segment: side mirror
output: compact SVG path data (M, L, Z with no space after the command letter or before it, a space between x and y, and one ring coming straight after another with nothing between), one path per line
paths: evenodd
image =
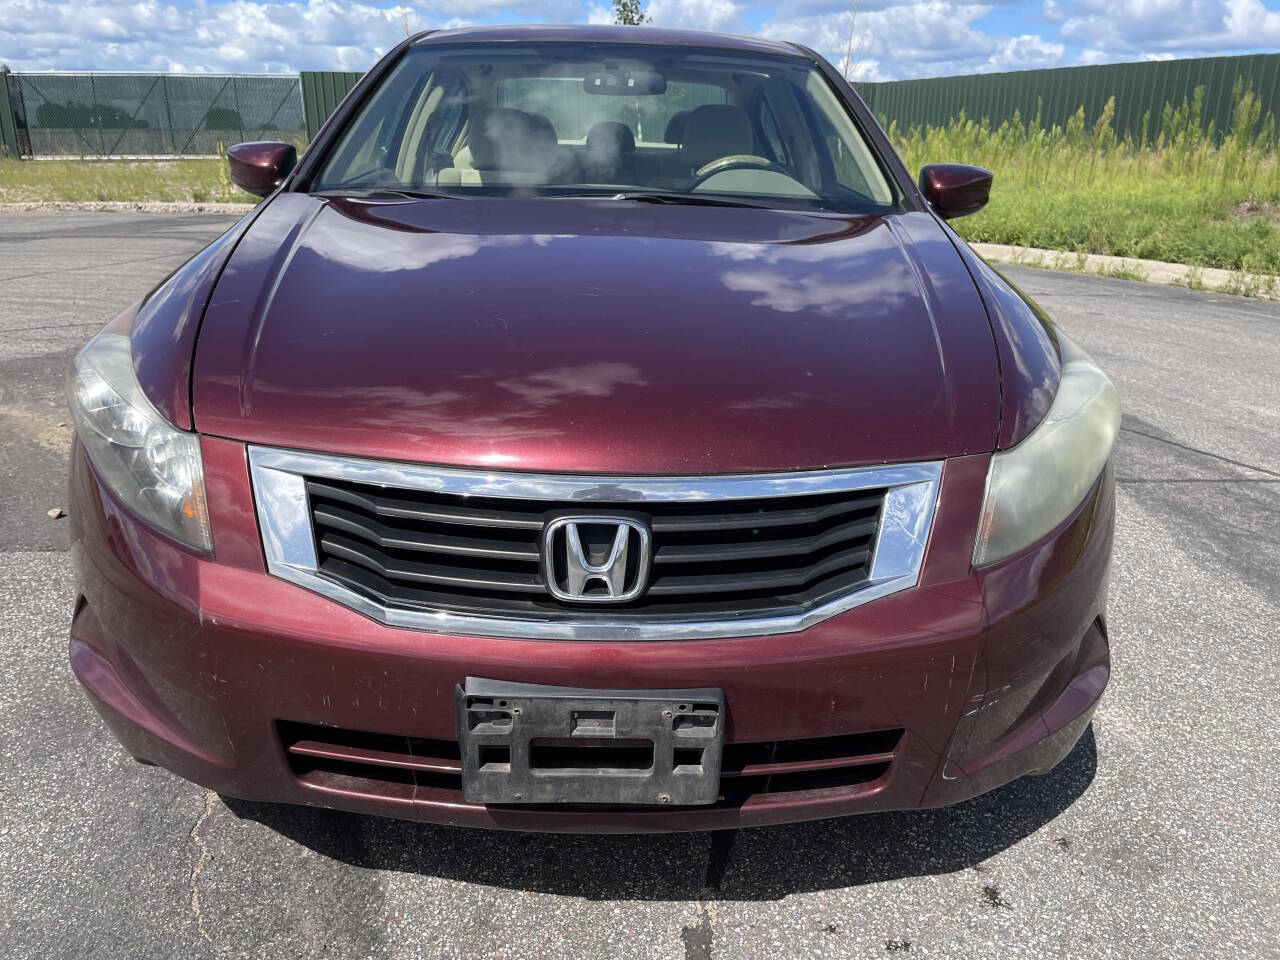
M928 201L943 218L950 219L972 214L983 208L988 203L994 175L988 170L975 166L956 164L932 164L922 167L919 180L920 189Z
M269 141L238 143L227 150L231 181L243 191L262 197L269 196L297 164L297 151L295 146L281 142Z

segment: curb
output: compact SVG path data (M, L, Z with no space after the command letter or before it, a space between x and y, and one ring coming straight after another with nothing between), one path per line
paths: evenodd
M1214 268L1205 268L1165 262L1104 255L1077 253L999 244L971 243L972 249L984 259L991 262L1080 273L1252 297L1265 300L1280 301L1280 275L1258 274Z
M243 214L253 209L256 204L234 202L154 201L124 202L120 201L33 201L0 203L0 213L54 211L77 212L130 212L153 213L221 214Z

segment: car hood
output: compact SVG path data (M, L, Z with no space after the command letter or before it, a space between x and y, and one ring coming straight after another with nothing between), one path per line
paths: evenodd
M761 471L933 459L994 449L998 429L999 377L991 330L973 281L941 226L927 213L858 217L610 201L486 199L374 202L282 194L270 203L237 246L210 300L198 339L192 389L195 426L202 432L263 444L381 458L526 470L647 474Z

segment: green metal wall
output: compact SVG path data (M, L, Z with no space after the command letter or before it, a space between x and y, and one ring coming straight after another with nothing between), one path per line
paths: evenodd
M968 118L996 126L1020 112L1023 122L1032 121L1040 110L1042 127L1061 126L1083 105L1088 125L1097 120L1110 96L1116 98L1115 130L1119 136L1141 137L1144 114L1150 113L1149 138L1158 134L1164 104L1171 103L1175 108L1193 97L1196 87L1205 87L1203 117L1206 129L1211 120L1217 133L1230 127L1233 89L1238 78L1250 83L1267 110L1280 110L1280 53L1259 55L1117 64L878 83L863 83L854 85L876 115L904 132L914 127L944 126L963 110Z
M1087 124L1093 125L1112 95L1117 101L1113 126L1119 136L1141 137L1144 117L1149 112L1148 138L1157 136L1166 102L1177 108L1191 99L1197 87L1205 87L1202 118L1206 129L1211 121L1219 134L1230 126L1236 79L1251 84L1267 110L1280 110L1280 53L1276 54L1115 64L876 83L859 83L854 85L877 116L905 132L914 127L946 125L963 111L969 118L997 125L1019 113L1023 122L1033 121L1039 111L1042 127L1061 126L1083 105ZM302 89L308 136L314 136L325 119L362 75L358 73L303 72Z
M300 75L307 140L314 138L325 121L364 74L358 72L304 71Z

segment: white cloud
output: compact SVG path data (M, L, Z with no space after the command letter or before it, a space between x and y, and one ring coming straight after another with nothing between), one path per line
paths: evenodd
M1273 49L1280 45L1280 11L1266 8L1261 0L1070 0L1059 0L1056 4L1064 13L1060 34L1064 39L1082 44L1090 54L1124 54L1123 59L1153 53L1169 52L1185 56L1197 53Z
M482 20L522 21L543 20L564 22L582 19L585 9L580 0L457 0L385 5L357 0L199 0L191 6L145 0L130 3L78 2L71 0L0 0L0 57L16 69L176 70L203 72L291 72L301 69L365 70L409 32Z
M302 69L365 70L408 31L492 22L612 23L611 0L331 0L0 0L0 58L16 69L166 70L287 73ZM851 77L869 80L1034 68L1070 62L1095 63L1160 56L1280 49L1280 0L856 0ZM803 42L840 66L849 47L852 0L648 0L654 25L748 33Z
M1033 34L1008 37L989 34L975 24L993 11L992 4L957 3L946 0L917 0L868 10L860 8L855 22L851 75L856 79L892 79L911 76L932 76L1041 67L1063 62L1066 46ZM849 43L850 21L847 8L839 11L768 21L760 31L763 36L801 41L840 66Z
M886 79L880 68L880 61L876 59L865 59L855 56L851 60L851 67L845 71L849 80L861 82L878 82Z
M1046 41L1038 35L1023 35L1005 39L990 56L982 70L1003 71L1032 69L1062 64L1066 50L1065 45Z
M656 26L687 29L720 30L730 29L736 24L743 10L742 6L729 0L650 0L647 11Z

